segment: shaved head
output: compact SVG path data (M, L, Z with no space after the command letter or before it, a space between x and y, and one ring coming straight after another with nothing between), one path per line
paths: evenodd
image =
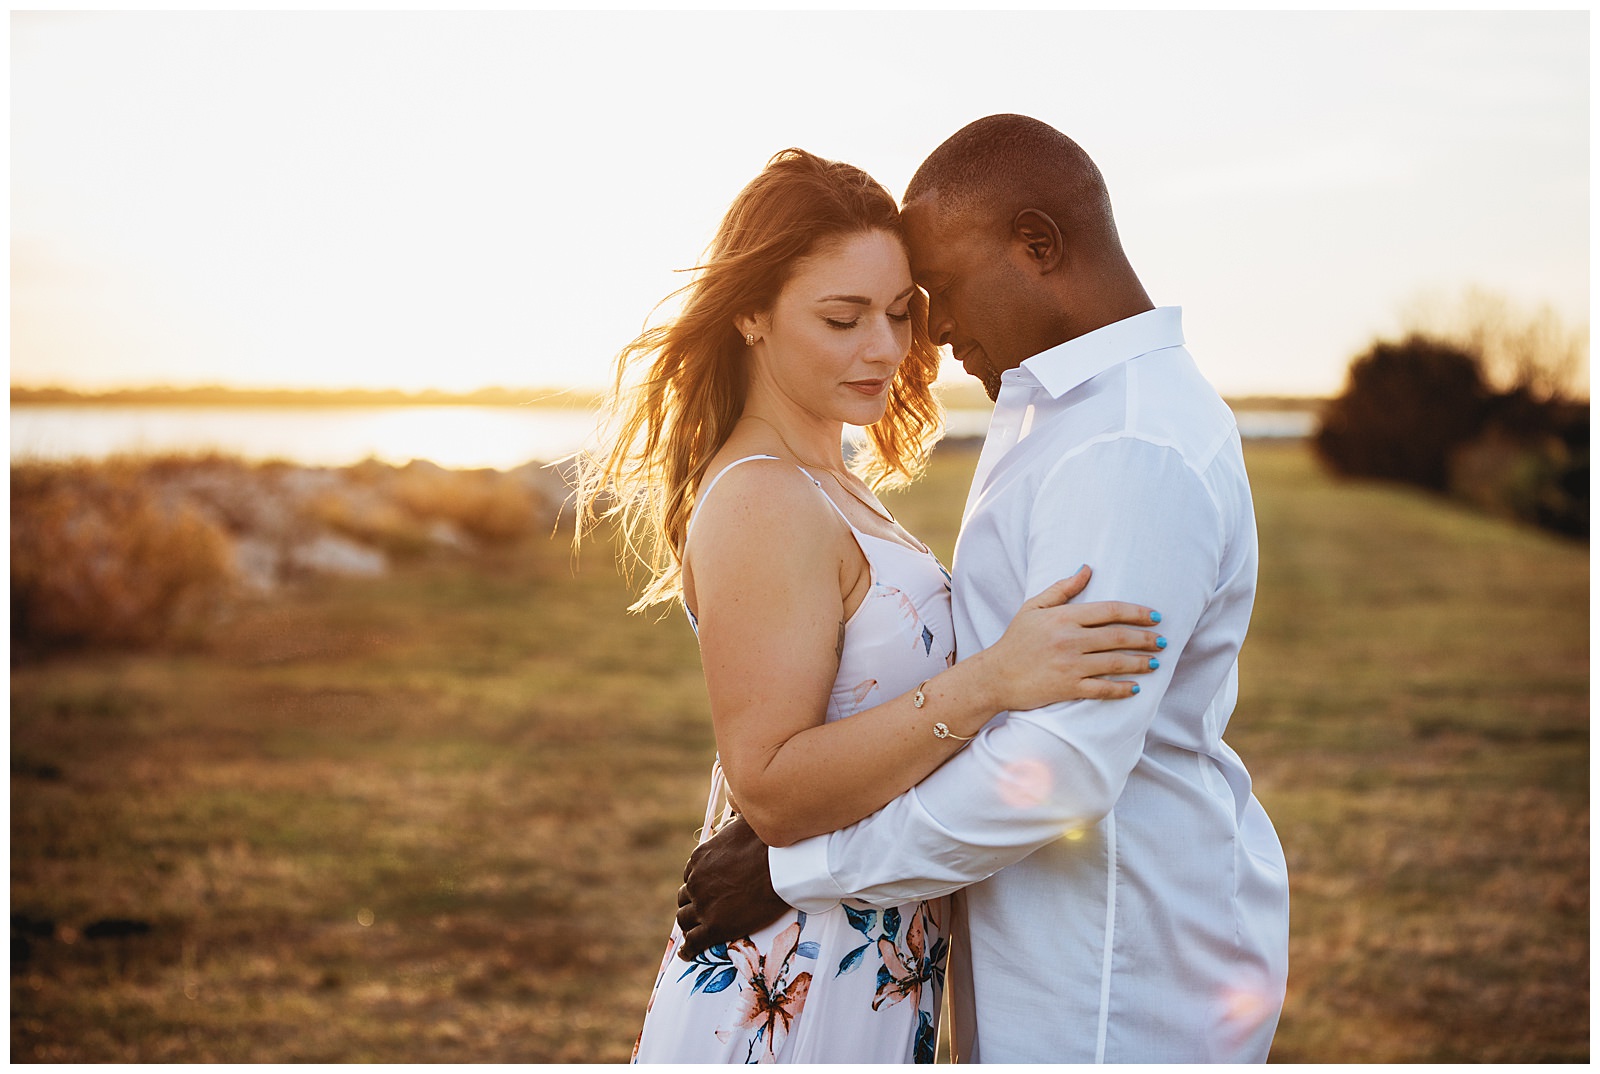
M1022 115L1002 114L979 119L958 131L930 154L907 185L901 217L914 281L929 295L929 334L995 397L1003 373L1053 346L1154 307L1120 245L1104 180L1094 162L1075 142L1045 123Z
M1029 208L1047 212L1060 228L1079 243L1120 252L1109 196L1098 167L1074 141L1045 123L1022 115L1004 114L982 118L962 128L933 151L916 172L905 190L904 205L929 202L945 220L960 216L986 229L1007 232L1016 213Z

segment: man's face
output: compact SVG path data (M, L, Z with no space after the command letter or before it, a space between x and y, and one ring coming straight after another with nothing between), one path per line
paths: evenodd
M940 213L936 199L924 198L907 206L901 215L908 242L913 280L929 294L929 330L934 343L951 346L953 356L969 374L980 380L991 400L998 396L1000 375L1032 354L1019 346L1019 318L1027 315L1025 280L1009 256L1007 243L976 213Z

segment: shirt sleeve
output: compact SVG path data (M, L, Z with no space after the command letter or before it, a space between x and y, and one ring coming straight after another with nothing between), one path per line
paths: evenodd
M1028 523L1026 590L1029 597L1088 563L1095 573L1080 601L1128 600L1161 612L1159 630L1168 641L1159 670L1138 676L1139 695L1111 701L1080 700L996 716L970 745L912 789L853 826L768 852L774 888L792 907L818 913L846 898L881 907L939 896L976 882L1070 832L1097 824L1112 808L1143 750L1144 741L1216 587L1226 539L1220 513L1203 480L1174 447L1123 436L1089 445L1061 460L1041 483Z

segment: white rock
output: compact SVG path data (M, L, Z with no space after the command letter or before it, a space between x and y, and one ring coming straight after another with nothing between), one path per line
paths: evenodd
M387 557L381 552L342 537L325 534L292 548L289 555L290 563L295 568L326 574L365 577L383 576L388 570Z

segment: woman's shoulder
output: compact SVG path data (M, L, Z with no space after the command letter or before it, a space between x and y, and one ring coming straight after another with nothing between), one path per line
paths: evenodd
M791 461L766 457L739 461L739 457L716 461L723 469L707 468L710 476L702 486L684 550L685 598L712 599L707 594L751 591L796 593L827 579L837 580L847 560L859 555L852 534L813 479ZM708 610L696 603L696 615Z
M758 530L805 529L827 523L832 512L817 482L794 463L767 455L749 455L742 457L715 459L696 497L694 523L691 536L699 536L700 531L742 533L753 537Z
M827 507L815 480L792 462L769 455L748 455L741 458L717 459L706 470L707 476L694 497L694 510L705 515L750 515L757 517L796 511L809 515L811 507Z

